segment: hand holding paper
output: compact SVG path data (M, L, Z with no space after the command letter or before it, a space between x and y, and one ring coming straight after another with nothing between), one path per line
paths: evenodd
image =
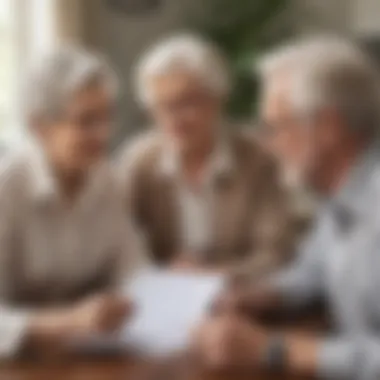
M168 271L147 271L137 275L124 285L123 294L134 302L135 308L132 318L125 322L124 327L113 336L103 337L92 337L85 344L93 351L112 349L116 347L127 348L142 354L163 356L172 354L186 348L190 340L190 335L195 326L202 320L213 300L223 287L223 280L222 276L184 273L175 273Z

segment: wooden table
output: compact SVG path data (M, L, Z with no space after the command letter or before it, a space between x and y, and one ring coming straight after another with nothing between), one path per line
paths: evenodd
M170 363L153 363L149 361L128 356L115 355L111 357L100 356L63 358L42 362L43 361L23 360L6 363L0 363L0 380L306 380L294 377L287 377L283 375L273 376L254 374L241 375L236 374L226 375L220 375L202 374L198 368L186 368L186 365L179 363L179 360L175 360ZM325 324L323 318L317 317L297 322L292 330L300 332L311 331L323 331Z
M120 357L118 358L112 358L70 359L52 362L20 361L0 365L0 380L277 380L275 379L287 380L284 376L271 377L251 374L243 375L210 375L202 374L195 369L178 371L171 366L163 367L156 363L156 364L141 360ZM294 378L288 380L299 380Z

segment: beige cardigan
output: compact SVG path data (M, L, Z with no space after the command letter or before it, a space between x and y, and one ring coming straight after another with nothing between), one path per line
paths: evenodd
M233 271L253 272L278 265L288 259L296 237L300 220L290 208L288 195L279 183L274 163L262 150L253 138L242 132L229 134L228 141L234 164L233 170L220 174L215 181L213 188L213 203L211 208L213 224L213 236L212 243L207 251L202 253L202 264L206 266L230 266ZM160 158L165 148L163 138L157 133L149 133L129 144L122 153L120 165L127 202L127 207L134 221L143 233L148 252L155 263L162 265L168 264L182 251L178 219L179 215L175 203L175 181L172 177L163 175L159 168Z

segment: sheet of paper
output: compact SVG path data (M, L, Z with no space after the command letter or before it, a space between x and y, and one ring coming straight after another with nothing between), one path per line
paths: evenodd
M127 323L122 332L122 341L128 345L146 353L157 355L166 355L185 348L189 340L189 336L194 327L206 313L211 302L220 291L223 285L223 280L222 276L176 273L161 271L152 271L139 274L125 287L125 292L136 303L136 313L131 321Z
M128 348L144 355L163 356L169 355L186 348L192 331L206 313L212 301L221 290L223 285L223 276L180 273L165 271L152 270L139 273L125 284L123 291L135 304L136 310L132 318L116 335L105 337L92 337L84 342L77 342L76 346L81 351L89 351L95 353L106 353L119 349Z

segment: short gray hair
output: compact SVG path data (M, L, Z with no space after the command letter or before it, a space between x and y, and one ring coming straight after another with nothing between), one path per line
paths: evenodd
M370 59L361 49L352 42L343 38L333 36L327 37L308 39L278 49L266 56L259 63L259 71L264 82L264 86L272 80L275 84L278 74L288 75L292 82L292 88L289 95L295 107L298 107L300 112L312 113L324 107L333 107L345 118L345 122L353 129L372 130L378 127L380 122L380 99L378 70Z
M51 51L32 64L27 74L22 93L24 109L24 116L28 122L34 117L39 117L49 119L54 119L60 117L71 96L90 85L98 83L107 87L112 95L116 96L118 90L117 81L117 77L115 73L108 63L105 58L78 47L66 46Z
M168 38L156 45L143 56L137 68L137 90L140 100L145 104L150 102L151 95L148 90L147 85L147 79L160 75L168 73L172 70L184 70L190 72L198 77L203 85L207 86L214 94L222 97L226 97L230 90L230 78L225 59L215 45L209 41L198 36L190 34L185 34Z

